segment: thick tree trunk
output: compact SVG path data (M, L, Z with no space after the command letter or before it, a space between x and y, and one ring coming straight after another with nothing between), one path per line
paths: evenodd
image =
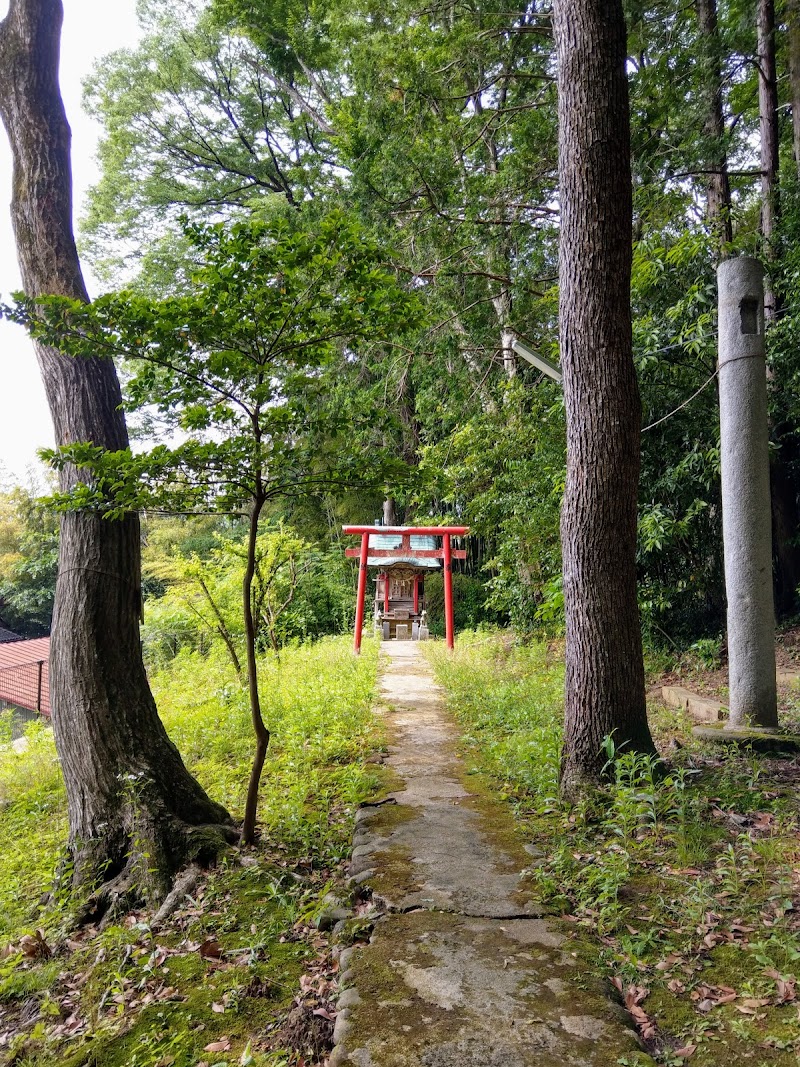
M617 749L654 752L646 716L643 659L636 589L637 494L640 459L640 399L632 356L630 285L632 249L632 203L625 25L621 0L555 0L554 27L558 58L561 230L560 253L560 339L567 421L567 476L562 516L562 535L567 644L565 734L562 758L562 788L568 796L599 780L604 765L603 738L611 734Z
M63 516L51 652L50 682L54 732L67 790L71 849L75 884L106 883L94 900L99 911L121 892L156 899L165 893L176 870L190 857L210 855L230 833L231 820L224 808L212 802L184 766L159 719L142 662L139 631L141 608L139 516L112 523L86 511ZM51 293L88 300L72 233L70 134L57 83L62 9L60 0L12 0L8 15L0 25L0 113L10 139L14 161L12 216L24 288L28 297ZM112 450L126 448L128 441L118 380L111 360L77 360L37 343L37 355L59 444L88 440ZM77 472L68 469L61 478L64 490L76 482Z
M706 162L710 171L707 187L706 214L717 244L720 258L725 255L724 246L732 242L731 197L725 141L720 43L718 29L716 0L695 0L703 58L701 69L701 91L705 97L706 115L704 126L704 133L708 146L708 156Z

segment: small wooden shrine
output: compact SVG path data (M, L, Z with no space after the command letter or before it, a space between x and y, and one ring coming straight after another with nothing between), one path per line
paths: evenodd
M355 629L355 651L360 651L366 595L367 572L369 567L381 568L376 581L374 602L375 612L383 638L416 639L424 632L424 576L444 566L445 625L447 645L452 649L454 641L453 625L452 558L465 559L466 551L452 549L450 537L468 534L468 527L410 527L344 526L343 533L361 535L361 547L346 550L346 555L360 559Z
M375 582L374 615L383 638L416 639L426 636L426 629L423 624L425 607L424 598L424 581L426 573L440 569L441 564L439 558L419 557L416 552L435 550L437 546L436 537L409 533L409 555L404 554L401 534L378 533L369 536L369 553L366 566L381 568ZM393 558L383 558L372 555L373 551L396 551L403 554Z

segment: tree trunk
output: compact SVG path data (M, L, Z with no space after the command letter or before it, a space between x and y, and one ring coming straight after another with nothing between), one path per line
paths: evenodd
M231 633L219 607L215 601L204 579L199 575L198 583L204 596L212 611L217 622L216 631L220 636L225 645L239 681L243 682L243 674L240 662Z
M253 584L256 568L258 525L265 501L259 489L253 501L249 522L248 545L243 586L243 610L245 629L248 685L252 724L256 740L256 747L249 781L241 839L243 845L254 845L260 781L271 735L264 724L261 710L257 671L256 648L257 624L253 609Z
M625 24L621 0L555 0L554 28L558 60L561 227L560 250L560 339L567 423L567 476L561 522L566 622L566 693L564 746L562 756L562 790L571 796L600 779L604 765L603 738L612 734L616 749L654 752L646 716L643 659L636 589L637 496L640 459L640 399L632 355L630 284L632 249L632 202Z
M761 210L761 230L767 267L777 260L777 227L780 209L778 180L779 164L778 92L775 47L775 9L774 0L758 0L757 23L759 79L759 99L762 203ZM764 312L767 323L775 319L777 311L776 298L771 279L765 290L765 301Z
M703 62L701 66L701 91L705 99L706 111L704 134L708 145L706 163L710 172L707 187L706 214L718 248L719 259L725 255L725 245L732 243L731 196L725 142L725 128L723 108L722 78L716 0L696 0L695 4L701 39Z
M786 8L786 15L789 44L789 69L793 131L793 153L798 175L800 179L800 0L788 0Z
M382 510L382 522L384 526L396 526L397 522L395 500L392 498L387 498L383 501Z
M758 0L757 20L759 80L759 100L762 190L761 227L767 276L765 288L764 316L767 325L777 318L779 297L775 289L773 276L781 254L776 240L780 214L779 179L779 125L775 30L775 0ZM797 484L791 469L791 438L786 435L788 427L772 424L771 439L780 446L771 458L771 502L775 572L775 602L778 615L791 614L795 609L798 585L800 581L800 548L793 543L800 525ZM790 7L790 63L794 71L794 51L798 46L795 6ZM800 87L792 76L793 102ZM800 116L796 113L792 118L797 131ZM770 388L774 390L778 385L770 375Z
M140 532L138 515L112 523L89 511L63 515L51 652L50 679L54 734L67 789L71 856L76 886L104 883L90 904L94 916L122 895L157 899L166 893L175 871L190 858L210 856L230 834L231 820L224 808L212 802L186 769L158 716L142 662L139 629L141 610ZM24 289L29 297L50 293L88 300L73 237L69 129L57 84L62 8L60 0L12 0L8 15L0 25L0 113L10 139L14 160L12 216ZM116 371L111 360L70 358L38 342L35 347L59 444L88 440L110 449L125 449L128 441ZM61 477L62 490L76 483L77 472L68 469Z

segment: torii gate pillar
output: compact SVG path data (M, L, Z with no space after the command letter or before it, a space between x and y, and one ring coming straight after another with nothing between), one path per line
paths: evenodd
M452 578L452 553L450 537L450 533L444 533L443 538L443 576L445 611L445 631L447 648L452 650L454 646L454 620Z
M359 567L355 624L354 650L356 654L360 654L364 618L365 598L367 579L367 564L369 545L369 537L368 533L362 533L359 560Z

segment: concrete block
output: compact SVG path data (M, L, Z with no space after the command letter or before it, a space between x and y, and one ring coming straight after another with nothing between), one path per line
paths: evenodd
M722 704L718 701L693 693L685 688L674 686L664 686L662 690L662 698L668 705L686 710L692 719L698 722L718 722L722 717Z
M409 639L409 628L407 623L398 623L396 626L396 639L399 641L405 641Z

